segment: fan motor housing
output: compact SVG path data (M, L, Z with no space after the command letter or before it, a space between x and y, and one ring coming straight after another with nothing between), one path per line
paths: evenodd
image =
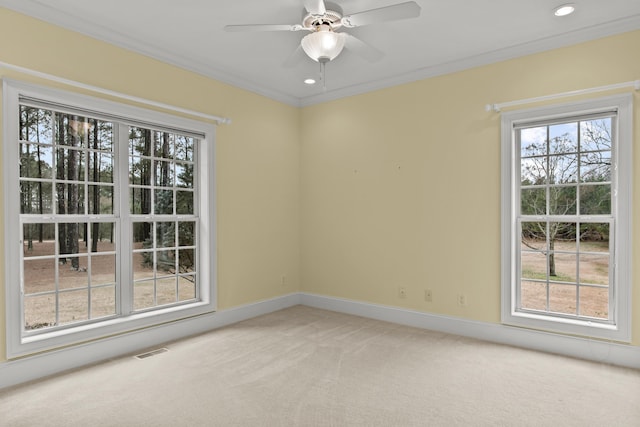
M315 15L304 10L303 15L302 26L307 29L314 30L323 25L328 25L334 30L342 26L341 20L343 16L341 7L335 3L325 2L326 12L322 15Z

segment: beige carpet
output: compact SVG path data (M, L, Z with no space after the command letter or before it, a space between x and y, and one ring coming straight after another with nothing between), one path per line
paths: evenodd
M509 347L301 306L297 306L166 346L170 351L143 360L127 357L0 392L0 426L393 426L640 426L640 371L615 367Z

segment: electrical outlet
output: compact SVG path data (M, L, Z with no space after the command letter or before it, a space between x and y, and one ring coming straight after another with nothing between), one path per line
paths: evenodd
M426 302L432 302L433 297L432 290L430 289L426 289L424 292L424 298Z
M406 297L406 289L403 287L399 287L398 290L398 297L401 299L405 299Z
M457 295L457 301L459 306L463 306L463 307L467 305L467 300L466 295L461 293Z
M281 284L282 286L286 286L286 275L282 275L281 278Z

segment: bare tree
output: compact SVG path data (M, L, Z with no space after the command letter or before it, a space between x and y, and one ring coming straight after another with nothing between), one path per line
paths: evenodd
M540 142L522 146L521 214L535 216L544 216L548 215L561 216L578 214L578 200L580 200L580 212L594 213L597 209L597 204L607 203L608 198L606 192L611 187L598 185L589 187L594 194L590 197L582 197L578 195L579 183L609 181L611 165L610 155L611 143L611 129L608 120L595 120L586 122L579 122L580 140L568 133L546 139L546 147L542 151ZM533 250L548 250L549 268L549 275L556 276L555 247L557 241L567 240L575 241L577 234L576 224L571 222L529 222L523 223L522 243ZM607 211L607 205L600 210Z

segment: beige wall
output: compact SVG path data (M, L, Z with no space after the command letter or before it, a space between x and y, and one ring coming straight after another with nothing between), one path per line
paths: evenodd
M219 126L217 131L216 156L218 251L218 308L223 309L294 292L300 288L299 265L299 109L212 80L41 22L0 8L0 61L115 91L202 112L232 118L233 124ZM4 276L0 276L0 360L4 360L5 310ZM2 75L29 81L34 79L0 68ZM4 263L4 246L0 245L0 262ZM286 274L285 286L280 280Z
M500 115L484 112L485 103L507 101L632 80L640 78L639 31L310 107L298 109L20 15L0 8L0 60L95 86L233 119L233 124L218 127L217 150L218 306L222 309L298 291L310 292L490 322L500 322ZM633 311L636 320L640 315L640 263L635 262ZM4 354L4 283L0 280L0 361ZM640 212L640 187L637 173L634 184L634 212ZM465 293L469 304L461 309L454 300L457 293ZM433 290L433 302L427 304L422 295L427 288ZM640 243L640 223L634 222L634 243ZM28 81L33 79L2 69L3 74ZM634 170L640 168L640 149L634 151ZM633 343L640 346L640 326L633 331ZM398 298L397 287L406 287L406 299ZM637 134L639 113L636 109L635 129ZM5 249L0 244L0 263Z
M303 291L489 322L500 322L500 115L484 111L485 104L515 100L640 79L640 31L626 34L456 73L306 108L302 112L302 279ZM636 250L633 275L633 343L640 346L640 269ZM634 180L634 244L640 245L640 175L636 172ZM638 121L640 110L635 110L634 170L640 170L640 157ZM467 295L468 306L462 308L455 302L458 293ZM433 302L424 302L424 289L432 289ZM406 287L406 299L399 298L397 288ZM635 92L636 108L639 95Z

